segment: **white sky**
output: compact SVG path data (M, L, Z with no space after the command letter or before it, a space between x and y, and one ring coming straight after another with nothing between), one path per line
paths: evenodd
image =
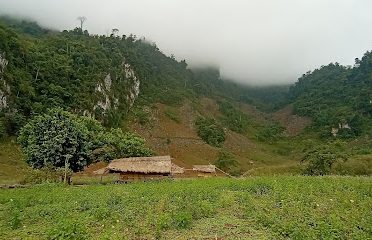
M366 0L107 0L103 1L93 0L0 0L0 14L7 14L31 18L45 26L60 29L72 29L78 25L77 16L86 16L88 20L85 25L90 33L106 34L113 28L118 28L121 34L128 34L132 33L156 42L160 49L167 54L174 54L177 59L186 59L190 65L198 66L206 64L219 65L223 76L242 82L255 85L294 82L302 73L332 62L337 62L347 65L353 65L355 57L360 57L368 50L372 49L372 0Z

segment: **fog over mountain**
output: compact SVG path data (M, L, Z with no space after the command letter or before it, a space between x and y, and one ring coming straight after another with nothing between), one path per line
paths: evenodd
M186 59L191 66L210 65L219 65L223 76L241 82L254 85L275 84L294 82L302 73L332 62L337 62L347 65L353 65L355 57L360 57L364 52L372 48L372 32L370 28L372 21L372 1L366 0L220 0L109 0L102 1L93 0L0 0L0 14L4 14L30 18L37 21L44 26L61 30L74 28L79 24L77 16L87 16L85 27L90 33L109 34L113 28L118 28L121 34L133 34L156 42L160 49L168 54L174 54L177 59Z

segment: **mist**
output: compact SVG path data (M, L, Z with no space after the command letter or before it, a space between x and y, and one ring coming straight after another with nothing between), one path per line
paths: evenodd
M192 68L207 65L219 66L223 77L251 85L285 84L295 82L299 76L308 71L333 62L338 62L345 65L354 65L354 59L372 48L372 31L370 27L372 22L372 1L368 0L220 0L109 0L102 1L93 0L0 0L0 13L34 20L43 26L59 30L76 28L79 24L77 16L84 16L88 18L83 27L93 34L109 34L113 28L119 28L119 35L131 33L152 41L167 55L174 54L178 60L185 59Z

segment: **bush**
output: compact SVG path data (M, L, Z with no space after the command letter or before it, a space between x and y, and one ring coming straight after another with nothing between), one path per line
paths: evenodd
M121 129L111 129L110 131L102 134L100 140L101 144L101 150L98 155L106 161L109 161L116 158L133 157L148 156L152 156L152 151L145 146L145 140L142 138L130 133L123 133Z
M40 184L46 182L58 182L64 179L64 169L58 169L50 167L44 167L46 168L38 169L30 169L24 173L24 176L22 182L21 180L21 184ZM72 173L73 172L69 171L68 170L67 177L71 179Z
M326 175L331 173L332 167L337 161L341 160L346 161L348 156L344 155L341 150L334 147L334 145L329 144L327 145L323 145L319 147L316 147L306 152L304 156L301 161L304 162L309 162L304 172L305 174L312 175Z
M243 133L247 128L250 123L248 117L248 116L238 109L235 108L231 103L227 102L219 102L219 111L224 115L223 119L223 123L231 130L238 133Z
M225 133L222 127L220 126L216 123L215 119L211 118L204 119L202 118L198 118L195 123L197 130L198 136L202 138L208 144L216 147L220 147L225 140Z
M279 140L281 136L284 129L283 127L278 124L272 124L270 125L265 127L259 131L256 135L256 137L259 141L273 143L278 140Z
M177 112L172 110L173 109L167 108L166 108L164 112L165 116L166 116L170 119L177 123L180 123L181 121L179 116Z
M0 119L0 139L1 139L5 136L6 130L4 125L2 121Z
M224 150L220 152L216 161L215 160L215 165L222 170L229 173L233 175L239 175L240 171L238 162L237 161L232 154Z
M79 223L65 220L60 223L59 224L56 228L52 228L51 230L47 232L47 239L54 240L81 240L88 239L88 234L86 228Z

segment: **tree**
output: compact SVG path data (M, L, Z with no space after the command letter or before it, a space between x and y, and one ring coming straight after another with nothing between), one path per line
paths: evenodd
M89 133L87 128L85 125L78 121L76 116L59 108L49 110L46 114L37 116L35 117L21 129L18 139L26 156L26 160L29 165L34 168L39 169L47 167L61 168L65 168L65 175L68 168L75 172L81 170L91 162L91 152L92 144L89 138Z
M119 31L119 29L115 28L113 29L112 30L112 36L115 36L113 37L117 36L117 35Z
M83 26L84 22L88 19L84 16L81 16L77 17L77 20L81 21L80 22L80 28L82 32L83 30Z
M331 173L332 167L335 162L341 160L346 161L348 156L344 154L340 148L337 144L331 144L319 146L311 149L306 152L304 156L301 160L301 162L309 162L304 172L305 174L312 175L326 175Z
M217 124L214 118L207 118L205 119L200 117L196 120L195 124L197 128L197 132L199 137L200 137L207 143L211 145L216 147L220 147L225 140L225 133L222 127Z
M133 134L129 133L125 133L120 129L116 128L102 134L99 138L100 144L101 142L100 148L96 149L100 151L95 151L100 159L101 160L110 161L116 158L130 157L151 156L153 152L145 146L145 140Z
M226 151L227 150L222 150L221 152L220 150L217 160L215 161L215 165L222 170L229 173L233 175L239 175L240 171L239 166L239 164L232 154Z

